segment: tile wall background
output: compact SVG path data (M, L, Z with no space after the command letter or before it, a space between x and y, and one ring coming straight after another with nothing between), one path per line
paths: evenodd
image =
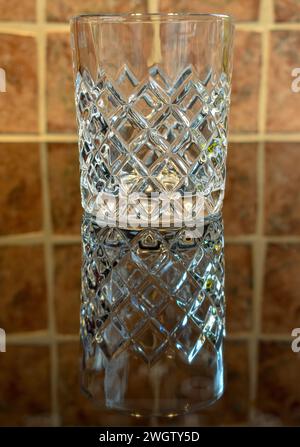
M223 12L234 15L237 21L228 164L228 178L224 212L226 235L226 256L228 319L228 335L226 346L228 385L223 399L207 412L174 420L173 424L250 425L300 425L300 354L293 353L290 347L292 328L300 326L300 119L300 95L291 91L292 69L300 66L300 0L87 0L10 0L0 0L0 66L7 72L7 93L0 96L0 325L7 333L7 352L0 355L0 425L90 425L171 424L164 420L132 420L128 417L96 411L80 393L78 385L79 354L78 323L80 276L80 209L78 169L68 18L80 12L134 12L157 11Z

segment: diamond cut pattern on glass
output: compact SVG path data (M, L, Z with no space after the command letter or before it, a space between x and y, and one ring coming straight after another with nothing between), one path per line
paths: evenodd
M176 338L176 346L179 350L184 356L186 358L188 363L192 363L194 359L201 350L203 346L206 341L206 337L199 328L191 321L187 319L186 323L179 333Z
M129 336L133 336L146 322L146 316L140 312L136 306L132 303L130 299L128 299L118 307L117 318L121 326L125 328Z
M175 192L180 184L184 181L185 172L179 164L178 162L173 159L167 158L169 159L165 159L154 168L153 173L155 177L157 182L161 185L161 192Z
M114 125L115 130L117 131L119 136L121 136L122 140L127 144L131 143L139 134L140 132L140 127L130 112L127 111L125 112L119 116Z
M160 288L156 283L150 281L143 286L140 293L140 297L139 301L141 305L145 312L149 312L150 313L158 311L166 301L166 296L165 291Z
M181 134L185 127L185 126L178 114L171 107L167 109L164 117L157 123L157 131L168 143L172 145Z
M193 82L189 81L184 87L174 102L175 103L182 118L187 124L187 125L191 124L192 125L195 120L200 118L203 111L204 103L201 98Z
M131 95L132 91L139 83L138 79L136 78L134 74L127 65L124 65L120 70L116 80L115 82L116 94L118 94L126 100L128 100L129 96Z
M97 107L101 113L105 116L110 117L119 110L120 110L121 105L119 101L109 89L105 89L100 95L97 101Z
M144 142L139 146L137 147L135 151L135 155L139 162L146 168L149 173L151 171L150 170L158 159L163 156L163 152L159 146L152 144L149 140Z
M186 313L179 307L175 300L171 299L163 309L157 316L157 323L161 331L165 332L169 336L171 336L181 324L185 324L186 317Z
M204 196L205 215L215 214L220 211L225 179L225 169L227 146L227 119L229 104L230 87L226 75L209 73L209 83L206 79L200 80L196 70L190 65L178 74L174 82L169 79L160 66L150 67L148 75L142 79L138 78L128 65L123 65L114 79L110 79L103 69L99 70L98 78L94 81L86 70L82 73L78 73L76 81L76 104L78 121L82 195L82 203L85 210L91 213L95 210L97 193L103 190L114 194L120 184L125 195L133 191L142 191L148 194L152 192L202 192ZM91 153L99 158L97 173L88 166L95 160L90 157ZM176 161L171 157L176 154ZM140 211L136 208L135 215Z
M146 123L150 124L150 125L157 121L164 107L164 103L163 102L153 88L147 85L137 94L137 96L133 104L133 108L138 114L138 115L144 119Z
M85 215L82 226L83 246L81 326L81 336L85 345L98 346L107 359L116 358L125 351L131 349L148 364L155 362L169 349L179 353L187 363L193 362L200 352L204 344L208 343L212 349L218 350L221 346L224 330L224 247L222 222L218 219L206 225L201 239L185 239L181 230L163 234L159 230L147 229L138 232L116 229L100 228L90 215Z
M128 341L126 337L126 334L121 332L117 327L117 326L113 321L109 321L109 322L104 329L101 328L97 333L95 339L99 347L102 351L106 358L109 360L115 357L119 354L124 351L124 350L128 344Z
M153 363L161 353L165 349L167 345L167 339L166 335L159 331L155 325L151 321L145 325L145 326L134 338L133 347L136 352L142 356L144 360L148 363Z

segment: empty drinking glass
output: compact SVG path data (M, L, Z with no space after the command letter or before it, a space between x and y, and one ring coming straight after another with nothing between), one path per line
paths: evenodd
M98 403L136 415L173 415L194 410L214 402L223 392L224 278L223 229L221 210L224 193L227 141L227 123L231 86L233 23L228 16L204 14L126 14L122 15L81 15L71 20L76 109L78 124L82 206L84 210L82 229L83 252L82 273L81 334L83 346L82 385L87 394Z

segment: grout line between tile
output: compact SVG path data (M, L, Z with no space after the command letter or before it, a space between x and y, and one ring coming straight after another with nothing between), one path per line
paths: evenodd
M48 318L48 325L50 337L51 365L51 395L52 417L52 421L53 425L57 425L58 404L57 391L57 378L58 360L57 347L55 339L56 333L54 295L54 271L53 248L51 240L52 227L51 220L51 213L49 192L48 173L47 147L45 143L40 143L40 153L42 169L42 175L43 205L44 227L44 238L45 260L46 272L47 294Z
M74 143L78 143L78 136L75 134L53 134L41 133L39 134L0 134L0 143L23 143L27 142L36 143L43 142ZM256 133L234 134L229 135L229 142L235 143L246 143L267 141L272 142L291 142L300 143L300 133ZM44 108L46 108L46 100L44 103Z
M251 235L253 234L247 235L238 235L234 236L228 235L225 233L225 244L251 244L255 241L256 237L256 235ZM226 227L226 222L225 224L225 229Z
M78 139L77 135L73 134L49 134L42 133L38 134L24 134L26 135L18 134L9 134L5 135L0 133L0 143L7 142L18 142L22 143L27 142L57 142L63 143L64 142L68 143L69 142L73 142L77 143ZM46 108L46 104L44 101L44 108ZM300 141L300 134L299 139Z
M39 140L43 144L44 140L40 138L40 137L46 133L46 124L47 120L46 111L46 58L46 49L45 51L46 44L46 40L42 25L38 29L37 41L38 49L38 102L39 136L38 134Z
M265 236L265 239L268 244L299 244L300 242L300 236L298 235L294 235L296 236L290 235L286 236L282 235L283 236Z
M33 331L33 332L15 333L11 334L7 334L7 336L6 340L8 345L26 345L30 344L41 345L49 345L50 343L49 331Z
M21 245L35 245L40 244L44 242L44 236L43 232L35 232L37 233L33 233L14 235L8 235L0 236L0 246Z
M36 245L44 243L45 239L44 233L27 233L29 234L9 235L0 237L0 247L3 246L32 245ZM61 245L76 244L81 242L81 239L79 235L54 235L52 236L48 236L48 238L53 245Z
M79 342L79 338L78 334L56 334L54 338L48 331L35 331L31 332L17 333L7 334L7 344L10 345L47 345L51 346L53 339L56 343L75 342ZM284 333L266 333L258 335L258 340L274 342L278 341L287 342L291 342L292 338L290 334ZM230 333L226 335L226 340L233 341L252 341L252 334L249 332L239 332L235 333Z
M152 23L153 33L153 43L151 55L149 57L147 61L147 64L152 65L152 64L161 60L161 49L160 34L159 23L154 22ZM147 11L150 13L154 13L158 12L159 8L159 0L147 0Z
M159 11L159 0L147 0L147 12L150 13L158 13Z
M236 22L236 30L262 32L266 29L272 31L280 30L293 31L300 31L300 23L291 23L287 22L279 23L274 23L268 22L264 23L260 21L256 22ZM0 34L7 33L19 35L35 35L38 31L39 26L39 22L6 22L0 21ZM56 33L58 32L65 33L69 32L69 22L58 23L60 22L49 22L44 23L43 28L46 33ZM153 5L153 1L148 0L149 4ZM151 12L154 12L153 6L151 6Z
M269 27L277 26L277 24L274 20L274 15L273 0L261 0L260 5L260 23L262 23L264 27L268 26Z
M259 98L258 123L259 133L265 137L266 137L267 108L268 80L269 66L269 39L270 35L269 30L265 29L262 34L262 51L261 72L261 76ZM268 5L270 0L265 0L264 4Z
M75 334L56 334L54 338L49 331L36 331L32 332L28 332L11 334L7 335L7 341L6 339L8 345L40 345L46 345L52 347L53 341L57 344L58 343L73 342L77 341L79 344L79 336Z
M0 34L10 34L24 36L35 36L38 32L38 25L35 23L13 22L0 22Z
M64 245L81 244L81 236L79 235L56 235L52 237L52 243L55 245Z
M249 354L250 358L250 420L255 420L255 415L256 411L255 407L257 394L258 380L259 345L262 298L264 283L265 244L264 231L264 161L265 137L259 141L257 155L257 210L256 239L252 247L253 253L252 259L253 271L253 281L254 285L253 290L252 329L252 335L250 343L250 350ZM269 33L273 20L273 4L272 0L262 0L260 4L260 22L263 28L262 35L262 43L261 76L259 98L258 123L259 133L264 136L266 131L267 111L267 98L269 51Z
M40 142L41 177L42 181L43 208L44 234L45 263L47 292L48 320L49 341L51 360L51 391L52 425L59 425L59 414L57 390L58 364L56 337L55 315L54 302L54 271L53 248L51 241L52 229L50 195L49 188L48 167L47 146L45 142ZM38 0L36 4L37 14L37 33L38 55L38 76L39 134L42 135L46 133L47 125L46 102L46 75L47 71L46 62L46 46L45 23L45 16L46 0Z

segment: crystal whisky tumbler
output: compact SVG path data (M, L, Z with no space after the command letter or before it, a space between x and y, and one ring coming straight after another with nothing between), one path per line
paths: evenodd
M82 296L80 322L83 351L82 385L84 390L96 403L136 415L175 415L206 406L215 401L223 392L224 281L223 227L221 213L225 182L227 145L227 125L230 97L232 62L233 22L228 16L203 14L126 14L122 15L81 15L71 20L71 40L75 81L75 98L78 127L81 195L84 212L82 224Z

